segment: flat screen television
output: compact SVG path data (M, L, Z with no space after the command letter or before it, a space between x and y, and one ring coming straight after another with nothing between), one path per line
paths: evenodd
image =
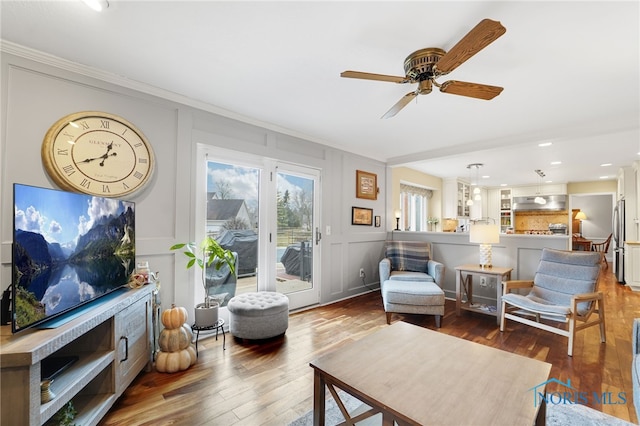
M127 284L130 274L135 268L135 206L133 202L19 184L14 184L14 214L12 264L12 329L14 333L37 325L46 326L51 320L113 292Z

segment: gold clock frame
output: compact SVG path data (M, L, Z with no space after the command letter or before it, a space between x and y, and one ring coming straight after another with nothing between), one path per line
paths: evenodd
M50 177L61 189L105 197L117 198L130 195L139 191L147 185L154 174L155 166L155 158L153 150L145 135L132 123L119 115L98 111L81 111L64 116L55 122L46 133L41 149L41 155L44 168ZM121 166L112 167L110 172L115 173L115 177L107 182L102 182L94 177L86 175L80 183L75 181L85 173L78 167L79 163L102 159L103 165L111 148L107 149L107 154L83 161L77 162L73 159L73 152L76 142L91 132L110 133L118 140L128 144L133 158L133 166L125 169ZM93 124L98 119L103 128L90 128L89 119ZM110 124L115 124L119 130L110 130ZM71 146L61 145L63 139ZM64 156L59 153L67 151ZM92 188L91 183L95 183Z

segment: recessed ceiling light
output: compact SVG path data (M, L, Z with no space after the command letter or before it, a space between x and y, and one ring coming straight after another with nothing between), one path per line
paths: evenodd
M82 0L85 4L93 10L99 12L109 7L109 4L107 0Z
M612 163L603 163L599 166L603 167L607 167L612 165Z
M563 163L560 161L554 161L549 164L554 165L559 165Z
M509 185L505 183L503 183L499 185L502 187L505 187Z
M542 142L544 143L539 143L538 146L541 147L547 147L552 145L552 142Z
M554 181L550 180L546 180L545 183L551 183Z
M600 176L599 179L607 179L610 177L606 176Z
M491 177L488 175L483 175L482 177L483 179L487 179Z

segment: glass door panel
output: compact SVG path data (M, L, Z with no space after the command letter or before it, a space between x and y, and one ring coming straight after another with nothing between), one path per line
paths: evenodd
M261 170L257 168L208 160L206 169L207 175L206 232L225 248L237 253L237 278L220 276L220 271L207 271L207 286L209 296L220 300L221 306L225 306L229 299L237 294L257 291L259 264L258 260L259 234L259 194Z
M318 182L319 177L315 170L296 168L292 166L278 166L276 174L276 229L275 290L288 295L292 309L319 303L319 290L313 286L316 279L316 262L320 236L317 223L316 202Z

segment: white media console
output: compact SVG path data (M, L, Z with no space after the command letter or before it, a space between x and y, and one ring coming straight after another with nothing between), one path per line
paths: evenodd
M132 381L152 360L152 295L155 285L147 285L137 290L119 290L115 295L108 295L106 300L97 300L89 309L56 328L50 329L32 329L13 335L10 326L0 326L0 424L29 425L42 425L71 400L78 413L74 423L81 425L96 425ZM77 361L55 378L49 388L56 395L51 401L41 404L41 364L44 359L51 357L68 356L78 357Z

